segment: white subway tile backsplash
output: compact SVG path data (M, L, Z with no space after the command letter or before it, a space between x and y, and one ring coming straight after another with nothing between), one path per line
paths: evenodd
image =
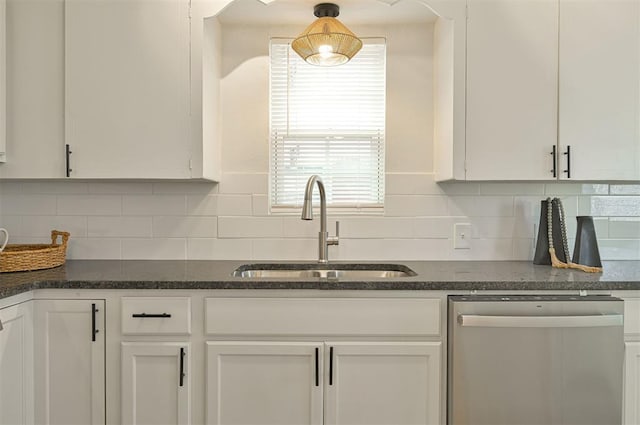
M217 195L208 196L206 195L187 195L187 215L206 216L214 216L218 215L218 200Z
M599 240L598 243L600 254L602 260L640 260L640 240L626 239L607 239L603 240Z
M286 238L317 238L320 226L319 221L319 214L314 214L314 220L302 220L300 215L291 216L286 216L282 217L283 223L283 236ZM335 218L327 218L327 227L329 232L333 235L335 228Z
M10 238L22 235L22 222L23 216L13 216L5 215L0 217L0 227L5 229L9 232Z
M447 198L443 196L401 195L386 195L384 211L385 216L392 217L439 216L448 215Z
M22 191L23 183L18 181L0 181L0 197L4 194L19 194L23 193ZM0 198L0 202L2 199Z
M0 227L7 227L14 243L47 243L53 228L70 231L72 235L67 258L286 260L313 261L317 259L318 213L311 222L301 220L298 213L290 215L270 215L268 203L268 175L264 173L224 173L221 184L201 182L0 181ZM602 259L640 259L640 185L629 184L536 183L464 182L434 183L432 172L387 173L386 192L385 215L343 214L331 209L327 229L333 235L336 219L341 222L340 246L330 246L330 259L346 261L459 260L532 260L540 213L540 201L549 196L560 196L565 207L570 249L573 250L576 227L576 215L593 215ZM454 223L472 223L471 250L453 250Z
M479 183L467 182L441 182L443 183L438 183L438 187L441 189L442 193L449 196L460 195L478 195L479 193L480 187Z
M611 184L610 187L610 195L640 195L640 185L636 184Z
M269 216L269 200L267 195L252 195L252 216Z
M464 222L469 221L465 218L459 217L418 217L413 219L413 238L436 239L443 239L452 238L454 231L454 223L459 222Z
M88 183L82 182L66 182L44 181L40 181L36 182L22 182L22 192L26 194L88 194Z
M62 215L76 215L80 216L101 215L120 215L122 212L122 197L115 195L62 195L57 197L57 214Z
M472 249L453 249L450 259L453 260L493 260L497 259L506 260L511 260L513 257L513 247L511 238L504 239L471 239L470 244Z
M592 184L572 183L562 182L560 183L546 183L545 188L544 195L552 197L563 195L607 195L609 192L609 184Z
M252 216L252 195L218 195L218 199L217 212L219 216Z
M56 203L58 198L54 195L40 195L6 194L2 194L2 202L0 205L0 215L41 215L45 214L52 215L56 215Z
M276 238L284 236L283 227L283 217L224 217L220 216L218 219L218 238Z
M385 190L388 195L437 195L442 194L442 190L434 180L432 174L420 173L387 173L385 177Z
M640 216L640 196L596 196L586 197L579 198L579 215L605 216L628 217L635 217Z
M640 239L640 217L612 217L608 219L608 230L609 232L608 237L615 239ZM598 237L601 237L600 232L596 228L596 233Z
M198 260L248 260L252 258L252 241L249 239L225 239L203 238L189 238L187 241L187 255L189 259Z
M417 261L428 260L447 260L449 257L449 240L443 239L375 239L371 240L365 239L345 239L340 241L340 259L344 260L379 261L400 261L404 260L408 261L413 260ZM330 258L336 258L329 253Z
M374 239L381 238L383 239L392 238L396 239L401 238L415 238L414 233L414 224L411 218L391 217L349 217L340 219L340 237L352 239ZM335 227L329 227L329 233L333 236ZM319 229L318 223L315 223L316 234Z
M219 192L222 194L268 194L268 182L269 180L268 173L231 173L227 172L222 174L221 180L219 184Z
M177 216L155 216L153 219L153 237L192 237L213 238L217 237L217 217Z
M156 238L130 239L126 238L121 240L122 252L122 259L157 260L167 260L171 259L178 260L182 260L186 259L186 238Z
M120 239L98 238L74 238L70 238L67 253L67 258L72 259L122 259Z
M514 238L513 241L513 260L518 261L530 261L534 256L536 239L520 238Z
M472 237L478 239L482 239L513 238L516 233L515 217L474 217L469 220L472 226Z
M252 245L252 260L263 261L282 261L282 259L304 261L317 261L318 257L318 243L317 239L256 239L251 241ZM335 259L338 255L334 248L338 247L331 246L329 249L329 259Z
M184 195L189 194L213 194L218 192L218 186L216 183L208 182L159 182L157 183L153 183L153 194L182 194Z
M510 217L514 215L514 198L510 196L453 196L448 198L450 215L456 216L479 217Z
M88 188L90 194L116 194L120 195L131 194L152 194L152 183L124 182L90 182Z
M88 216L88 237L152 237L152 217L114 216Z
M45 237L50 236L52 230L68 231L71 238L87 237L87 217L81 216L53 216L24 216L22 219L22 230L20 234L27 237Z
M545 188L544 184L538 183L480 183L480 195L536 195L543 196Z
M122 197L122 215L186 215L186 197L183 195L142 195L138 196L130 195L126 195Z

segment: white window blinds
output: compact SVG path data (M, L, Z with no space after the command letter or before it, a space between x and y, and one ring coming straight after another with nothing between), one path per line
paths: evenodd
M328 206L351 208L382 208L384 197L385 84L385 46L383 42L365 43L361 51L347 64L335 67L320 67L307 64L285 42L273 40L271 44L270 131L270 200L272 209L301 206L307 179L314 174L319 174L325 183Z

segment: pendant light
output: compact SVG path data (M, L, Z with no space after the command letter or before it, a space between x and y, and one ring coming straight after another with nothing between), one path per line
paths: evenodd
M336 18L339 14L339 6L331 3L322 3L314 6L314 15L319 18L310 25L293 41L291 46L296 53L309 64L321 66L334 66L343 64L349 61L362 47L362 41L358 38Z

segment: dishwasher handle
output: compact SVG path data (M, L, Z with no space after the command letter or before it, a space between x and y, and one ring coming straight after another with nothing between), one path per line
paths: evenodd
M459 325L465 327L490 327L513 328L566 328L589 327L600 327L623 326L623 314L589 315L567 316L502 316L480 315L473 315L459 314L457 320Z

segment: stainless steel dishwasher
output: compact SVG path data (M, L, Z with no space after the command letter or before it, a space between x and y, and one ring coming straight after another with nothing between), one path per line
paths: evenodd
M622 420L623 354L623 300L608 296L453 296L449 296L448 361L448 425L620 425Z

